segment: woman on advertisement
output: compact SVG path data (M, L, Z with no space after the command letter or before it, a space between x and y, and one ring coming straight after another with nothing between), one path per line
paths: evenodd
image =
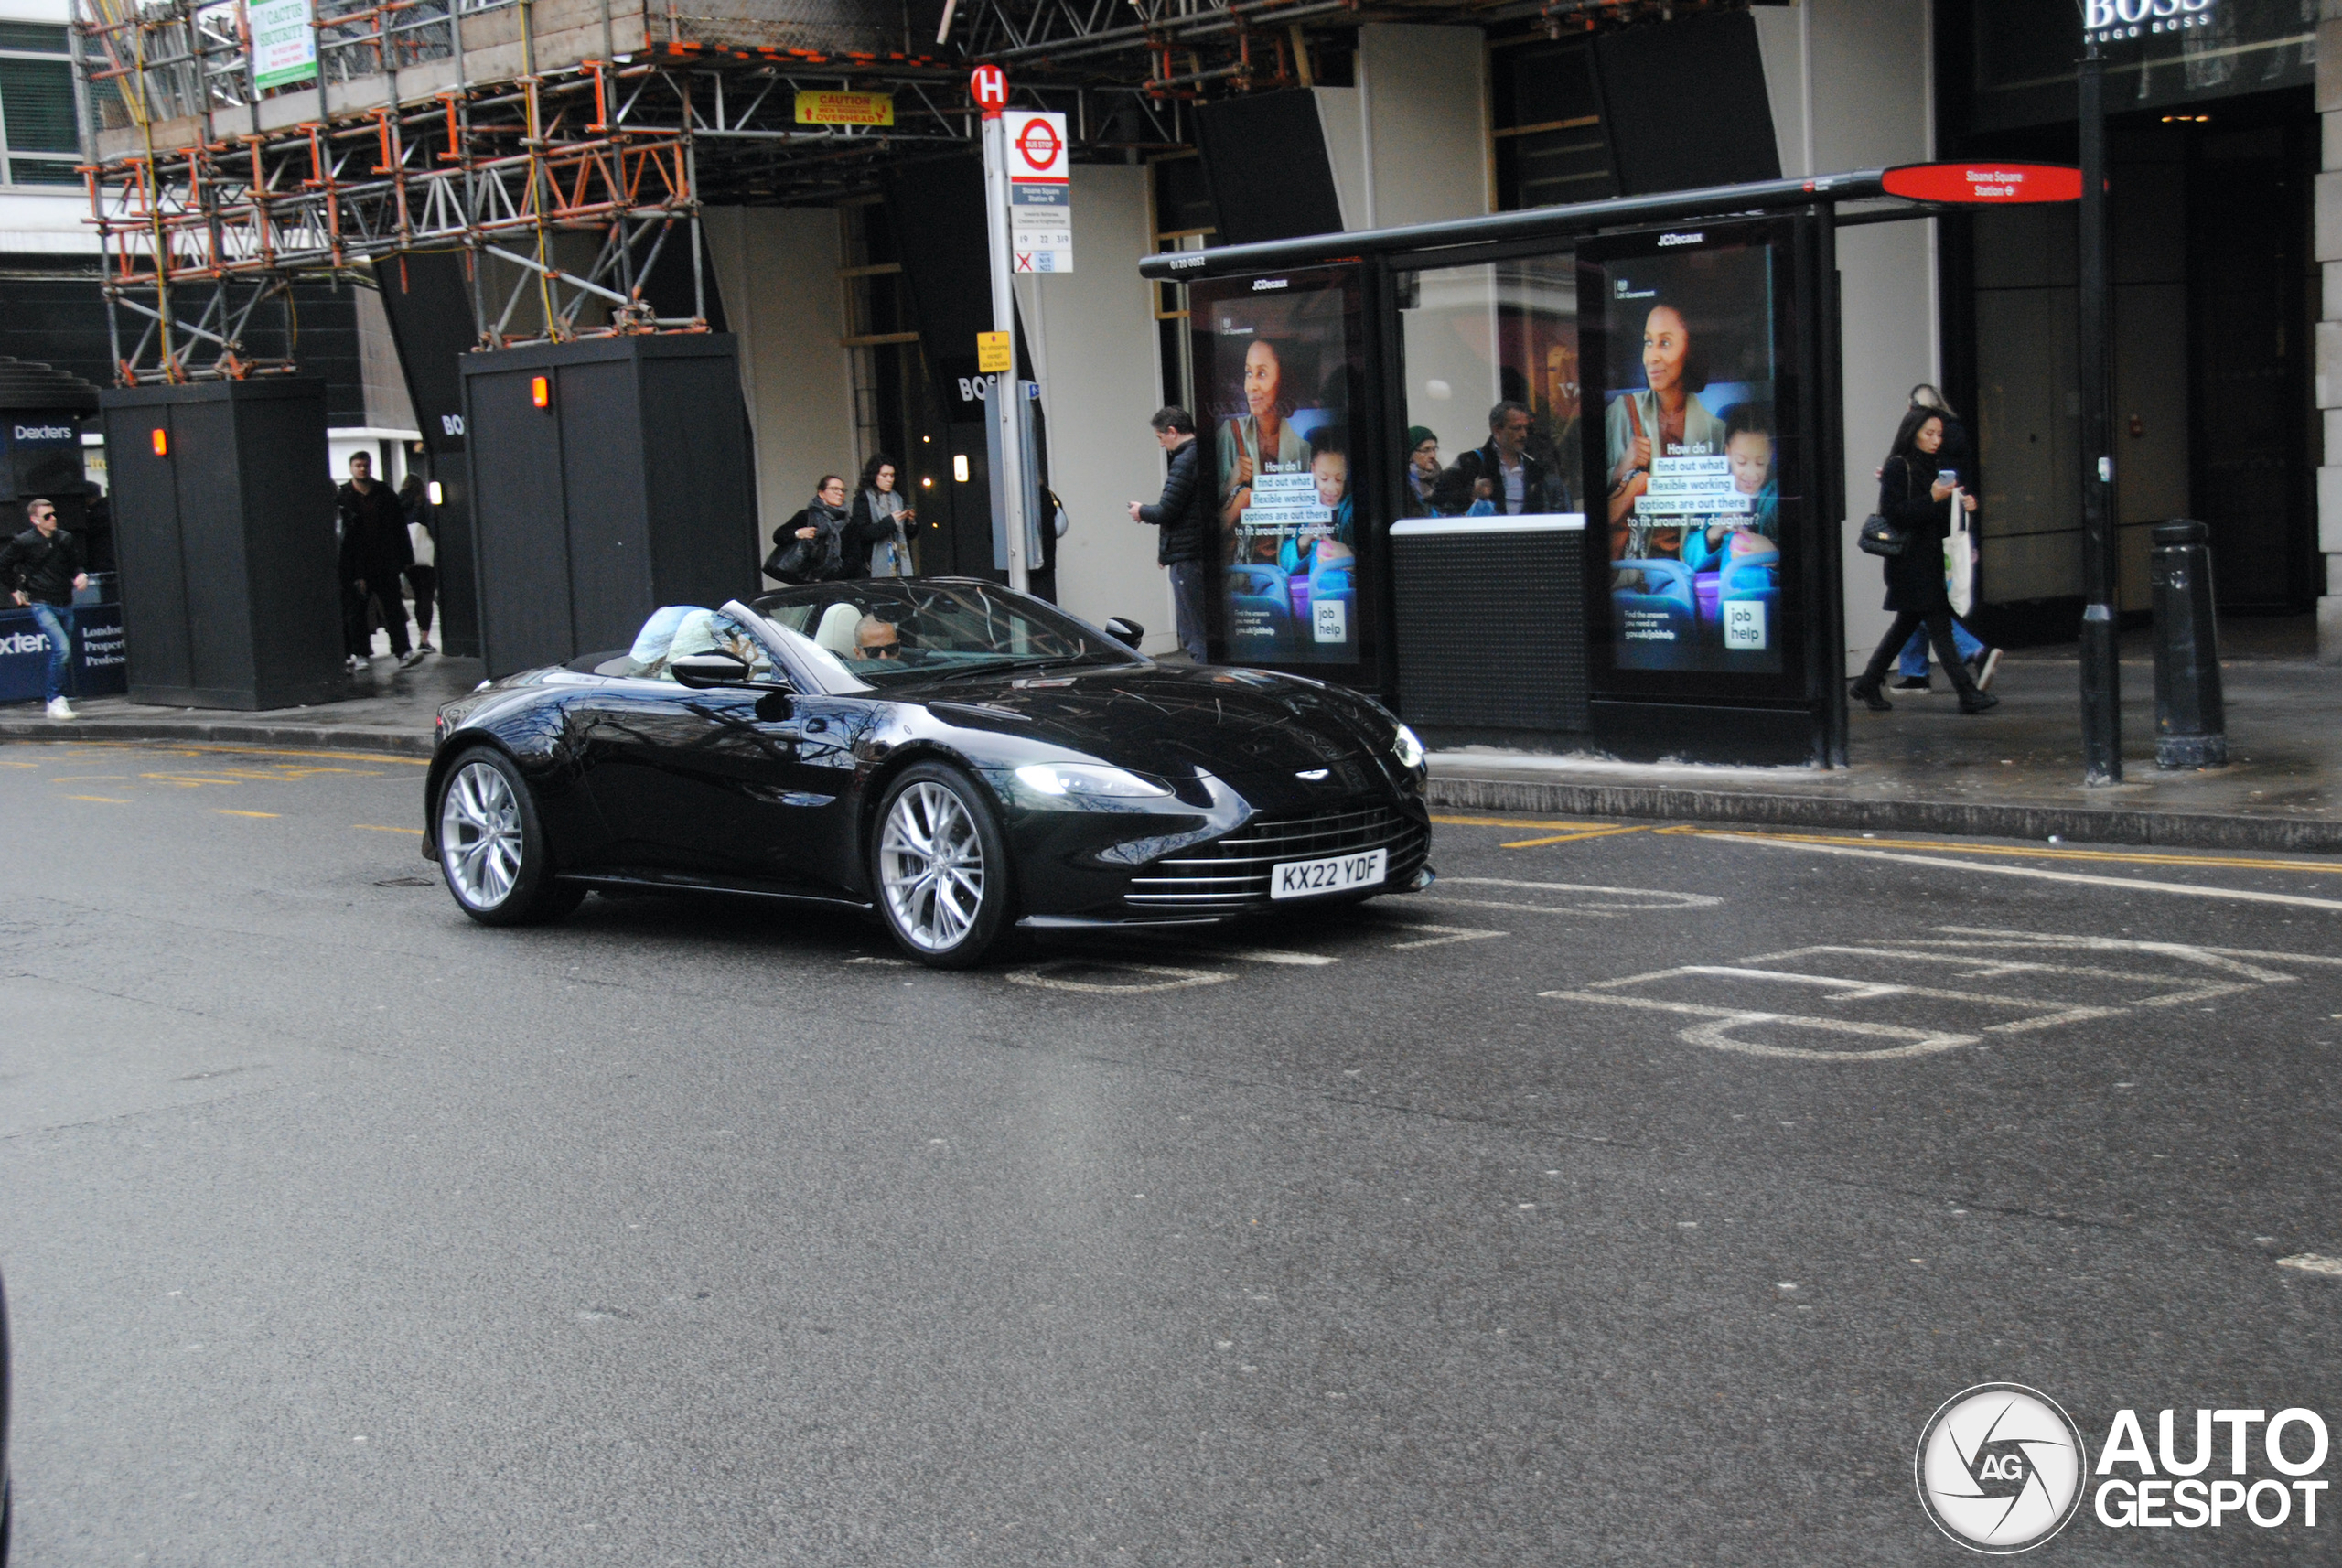
M1224 422L1218 437L1219 471L1221 477L1220 524L1232 547L1241 512L1252 501L1254 477L1262 472L1300 471L1310 462L1306 440L1289 422L1284 399L1285 354L1280 345L1265 338L1257 338L1247 347L1242 368L1242 390L1247 413Z
M1680 529L1671 521L1662 526L1635 521L1637 502L1647 491L1654 456L1708 456L1723 452L1726 435L1724 424L1693 395L1708 384L1707 364L1681 306L1662 302L1654 304L1646 316L1640 354L1648 389L1614 396L1606 413L1606 449L1610 460L1608 521L1612 530L1614 559L1645 559L1654 551L1671 558L1680 549Z

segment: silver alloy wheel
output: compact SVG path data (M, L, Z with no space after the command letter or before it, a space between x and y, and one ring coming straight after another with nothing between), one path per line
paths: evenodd
M896 926L910 942L925 950L941 953L963 940L976 919L983 898L986 871L981 838L968 807L953 791L940 783L916 781L895 799L883 829L879 858L884 893Z
M510 781L495 766L486 762L472 762L460 768L443 795L439 836L441 862L456 894L470 908L493 911L510 895L522 866L523 840L519 803Z

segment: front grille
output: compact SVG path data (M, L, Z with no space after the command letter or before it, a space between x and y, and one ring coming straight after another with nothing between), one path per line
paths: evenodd
M1125 900L1133 910L1205 914L1230 912L1269 903L1271 868L1277 864L1381 848L1389 851L1384 888L1401 887L1413 879L1427 854L1429 829L1393 808L1377 803L1304 815L1256 819L1232 833L1186 854L1152 862L1131 879Z

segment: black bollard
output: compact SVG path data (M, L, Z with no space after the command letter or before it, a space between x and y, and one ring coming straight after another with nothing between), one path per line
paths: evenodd
M2153 528L2152 565L2157 764L2166 769L2226 766L2229 759L2207 524L2190 520L2175 520Z

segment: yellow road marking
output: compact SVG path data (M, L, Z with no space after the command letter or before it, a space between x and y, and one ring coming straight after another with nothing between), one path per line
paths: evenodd
M51 779L52 782L120 781L127 781L128 776L64 776Z
M1789 833L1758 830L1725 830L1682 824L1656 829L1659 833L1678 835L1772 838L1789 842L1871 849L1916 850L1941 854L2036 859L2039 858L2230 869L2252 869L2329 874L2342 872L2342 863L2329 864L2299 860L2181 855L2051 847L2036 848L1906 840Z
M353 824L353 828L360 831L372 831L408 834L422 836L424 830L415 828L381 825L378 824Z
M248 818L274 819L279 813L264 811L228 809L215 809L215 814L227 814Z
M0 766L22 768L38 768L40 764L8 760L0 762Z
M1546 837L1505 843L1501 847L1511 849L1543 846L1650 831L1647 826L1621 826L1602 828Z
M330 760L392 764L428 768L430 760L384 753L367 753L231 745L192 745L178 743L89 739L64 741L15 737L0 744L21 746L67 745L119 749L138 749L167 755L228 755L278 756L323 758Z
M70 795L67 799L103 803L130 803L119 799L89 795Z
M1434 815L1429 819L1435 824L1482 826L1554 830L1585 830L1605 827L1604 823L1552 819L1523 819L1476 816Z
M154 772L140 775L143 779L186 788L197 788L207 785L228 787L235 787L241 780L209 778L199 775Z

